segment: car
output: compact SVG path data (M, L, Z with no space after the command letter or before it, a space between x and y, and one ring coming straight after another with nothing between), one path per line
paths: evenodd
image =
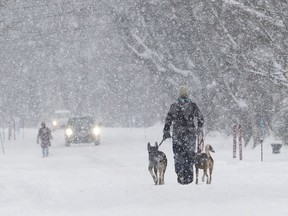
M71 112L68 110L56 110L53 114L51 120L51 129L54 130L59 129L63 129L65 128L69 118L71 117Z
M69 118L65 131L65 144L68 148L72 143L94 143L95 145L99 145L100 143L100 126L95 120L95 119L89 116L83 116L81 117L75 117Z

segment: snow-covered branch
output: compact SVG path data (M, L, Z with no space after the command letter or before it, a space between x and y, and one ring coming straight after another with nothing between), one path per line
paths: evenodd
M150 48L145 44L145 40L141 39L137 34L133 33L131 33L131 37L136 41L136 47L135 47L128 42L127 39L124 39L127 46L138 56L142 58L147 59L152 61L159 71L163 72L167 70L161 65L161 62L163 58L156 52ZM139 51L140 50L142 51Z
M285 26L282 20L278 20L270 17L265 14L243 4L235 0L223 0L225 4L226 4L237 7L241 9L246 12L250 13L250 14L255 16L261 19L264 19L270 22L279 27L284 28Z
M243 109L248 107L247 103L245 102L246 101L240 98L238 99L233 92L229 85L229 84L226 79L224 79L224 83L227 90L228 90L227 92L231 97L235 103L236 103L239 108Z

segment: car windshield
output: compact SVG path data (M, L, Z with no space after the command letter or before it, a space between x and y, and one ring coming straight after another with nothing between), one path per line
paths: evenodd
M69 118L71 115L72 114L68 111L61 111L63 112L58 111L56 112L55 112L53 116L55 117L53 118Z
M84 117L82 118L73 118L69 120L68 125L73 127L74 128L87 128L92 126L93 124L94 126L94 120L91 118Z

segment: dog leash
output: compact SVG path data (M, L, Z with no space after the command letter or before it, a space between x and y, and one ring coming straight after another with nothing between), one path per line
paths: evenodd
M161 139L163 140L159 143L158 147L159 145L159 148L165 139Z
M201 153L203 151L204 145L204 135L203 131L199 133L198 132L197 139L197 153Z

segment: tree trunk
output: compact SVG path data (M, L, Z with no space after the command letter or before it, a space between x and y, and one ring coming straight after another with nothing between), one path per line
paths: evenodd
M254 113L253 111L250 116L252 129L253 145L252 147L255 148L259 143L260 145L260 139L258 131L257 119L255 114Z

